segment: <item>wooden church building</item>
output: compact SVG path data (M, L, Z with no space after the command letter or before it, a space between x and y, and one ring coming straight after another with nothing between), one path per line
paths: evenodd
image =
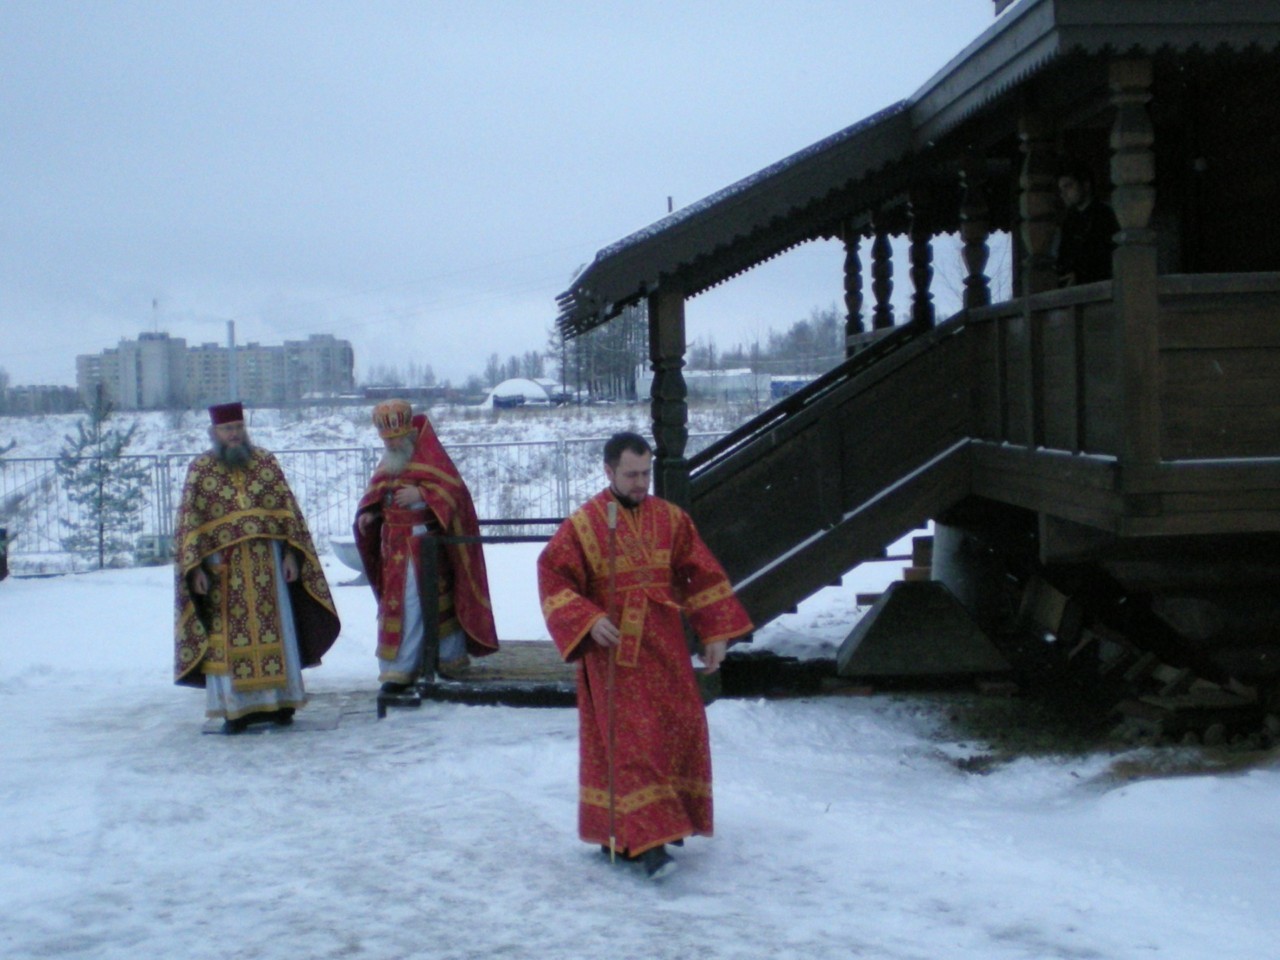
M994 23L914 94L602 250L560 298L560 331L580 336L643 301L649 312L656 492L689 508L758 624L764 624L930 520L936 529L934 573L993 634L1023 622L1101 670L1125 651L1127 672L1144 660L1265 700L1277 694L1280 656L1280 0L1021 0L998 3ZM798 245L837 239L845 249L846 360L695 457L686 457L685 301ZM1097 171L1097 196L1115 212L1110 278L1063 286L1053 259L1060 215L1059 176L1068 157ZM937 317L931 290L935 239L957 235L965 278L962 310ZM996 303L987 274L991 236L1010 237L1013 298ZM889 300L894 282L910 286L910 320L896 324ZM908 262L894 264L892 237Z

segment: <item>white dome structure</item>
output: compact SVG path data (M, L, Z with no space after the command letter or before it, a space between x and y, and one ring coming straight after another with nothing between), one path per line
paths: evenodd
M546 388L533 380L521 378L513 378L503 381L491 390L482 404L485 408L522 406L527 405L547 405L550 401Z

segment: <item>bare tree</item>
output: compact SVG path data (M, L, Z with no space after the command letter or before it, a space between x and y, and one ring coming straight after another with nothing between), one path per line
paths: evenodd
M486 363L484 374L484 380L487 386L491 388L498 385L504 378L504 369L498 353L491 353Z
M537 351L527 351L520 357L520 375L529 379L541 379L545 377L545 356Z
M390 386L397 387L405 385L404 378L398 369L386 364L375 364L370 366L364 380L365 385Z

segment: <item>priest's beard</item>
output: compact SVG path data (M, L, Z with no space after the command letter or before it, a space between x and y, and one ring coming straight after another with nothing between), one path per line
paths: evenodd
M382 472L393 476L397 476L404 472L412 458L414 447L410 439L407 437L397 441L393 445L386 448L378 468Z
M239 446L229 446L218 441L214 440L214 453L223 464L233 469L240 470L245 469L253 453L253 447L246 438Z
M639 508L645 496L635 497L623 493L615 486L611 483L610 488L611 492L623 507L633 510Z

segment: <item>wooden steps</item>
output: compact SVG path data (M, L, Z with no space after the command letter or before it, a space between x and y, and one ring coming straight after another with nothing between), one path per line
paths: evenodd
M904 582L926 582L932 579L933 536L929 535L920 535L912 537L912 549L909 555L887 557L883 559L905 559L911 562L904 568L900 579ZM859 607L872 607L883 596L883 592L868 592L855 594L855 605Z

